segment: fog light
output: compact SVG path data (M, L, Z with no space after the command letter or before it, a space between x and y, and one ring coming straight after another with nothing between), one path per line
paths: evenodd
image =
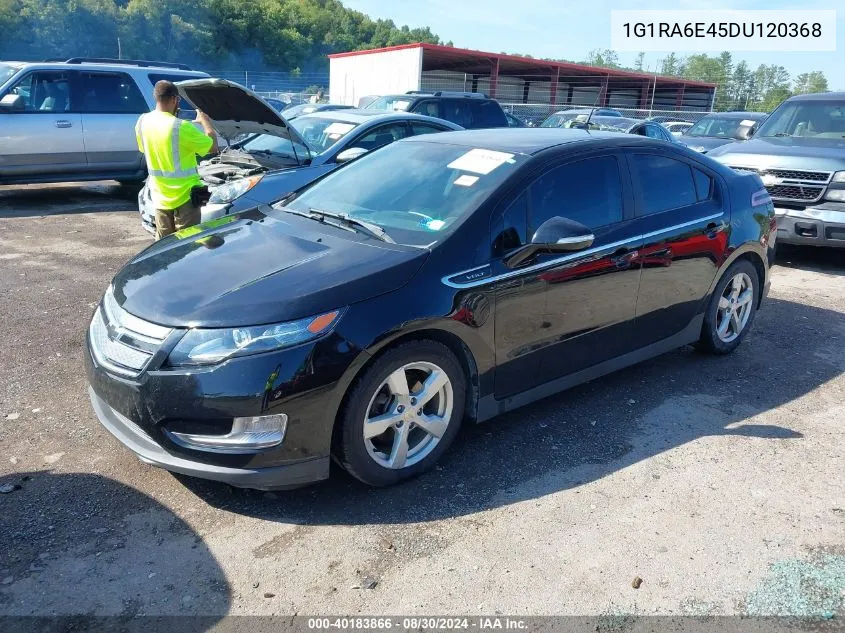
M286 414L234 418L231 431L225 435L210 435L174 432L164 429L167 436L175 443L188 449L220 453L250 453L280 445L284 440L288 418Z

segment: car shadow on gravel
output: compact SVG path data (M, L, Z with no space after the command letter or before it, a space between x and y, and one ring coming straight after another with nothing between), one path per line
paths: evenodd
M121 184L114 181L99 181L87 183L70 183L11 186L0 186L0 218L12 218L35 217L50 215L68 215L100 211L138 211L138 196L141 184Z
M225 574L203 541L187 523L159 502L133 488L101 475L36 471L2 476L0 484L15 486L13 491L0 495L0 534L4 535L0 555L0 631L124 631L138 615L205 616L193 623L189 617L164 630L187 630L182 624L197 624L189 630L207 630L229 610L233 599ZM32 616L60 616L37 620Z
M431 521L466 515L579 486L688 443L708 437L733 435L740 447L743 438L776 442L801 442L802 434L792 429L760 423L755 417L806 395L844 372L845 360L837 351L845 337L845 314L789 301L769 299L757 316L753 331L733 355L719 357L703 355L687 347L562 393L480 425L467 425L436 469L406 483L386 489L369 489L334 467L331 479L311 488L268 494L256 491L230 489L211 482L179 477L188 488L211 505L261 519L298 524L388 524Z

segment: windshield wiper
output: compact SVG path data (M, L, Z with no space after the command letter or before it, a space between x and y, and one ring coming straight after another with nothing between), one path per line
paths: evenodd
M363 233L389 243L396 243L381 227L376 224L355 218L347 214L331 212L313 208L309 208L309 212L313 215L325 218L333 218L338 220L350 227L358 230Z
M778 132L772 135L768 135L768 136L777 137L788 137L792 136L791 134L784 132Z
M364 221L353 218L345 214L329 212L311 208L308 212L300 211L286 207L280 207L283 211L304 217L334 226L341 229L356 232L360 232L385 242L392 243L396 242L382 229L377 225ZM327 222L328 218L339 220L339 222Z

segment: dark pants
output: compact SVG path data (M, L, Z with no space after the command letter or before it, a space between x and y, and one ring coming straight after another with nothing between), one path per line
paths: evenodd
M201 213L200 208L194 206L189 199L189 201L177 208L172 210L156 209L155 213L156 229L156 240L160 239L182 229L199 224L201 220Z

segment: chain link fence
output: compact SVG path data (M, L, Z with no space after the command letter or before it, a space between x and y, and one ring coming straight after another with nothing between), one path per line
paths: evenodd
M505 111L530 126L538 126L550 115L554 113L578 110L586 112L590 110L590 106L570 105L566 106L545 104L533 104L500 102ZM695 110L610 108L601 108L615 110L626 117L638 119L651 119L663 124L677 122L695 123L710 112Z

